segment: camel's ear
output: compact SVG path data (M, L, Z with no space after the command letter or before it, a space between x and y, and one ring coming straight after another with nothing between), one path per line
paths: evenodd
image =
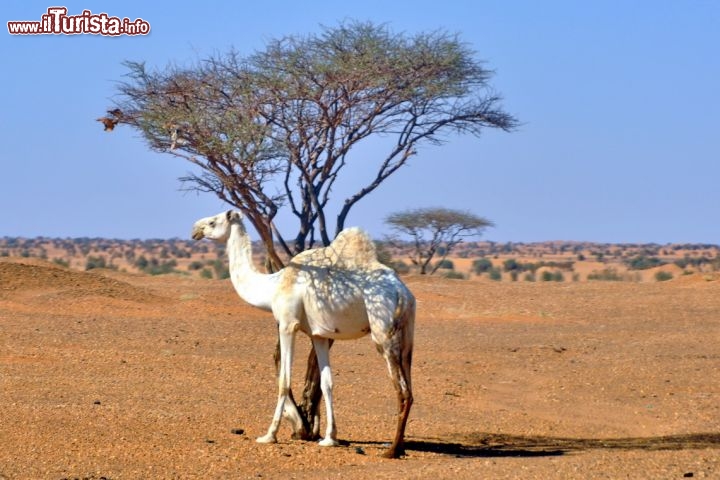
M226 217L228 221L239 220L240 220L240 214L237 212L232 210L228 210L226 213Z

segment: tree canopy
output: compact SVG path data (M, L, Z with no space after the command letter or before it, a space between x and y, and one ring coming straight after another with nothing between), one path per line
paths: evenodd
M501 108L499 95L488 85L492 74L458 36L444 31L411 34L393 32L385 25L350 21L331 28L323 27L318 34L289 36L269 41L265 48L243 57L235 50L205 58L189 66L170 65L162 69L151 69L141 62L127 62L127 79L119 85L115 105L101 121L110 131L117 124L127 124L141 132L151 149L183 158L198 167L183 180L187 188L210 192L242 211L257 231L275 268L284 263L274 246L277 241L283 254L294 255L318 242L327 245L344 226L352 207L403 166L424 145L443 144L453 133L479 136L486 127L511 131L518 122ZM338 177L349 162L363 162L363 168L372 173L370 181L358 184L340 203L338 212L326 210ZM383 136L387 151L375 159L353 155L353 146ZM273 221L281 208L288 208L297 220L297 233L281 235Z

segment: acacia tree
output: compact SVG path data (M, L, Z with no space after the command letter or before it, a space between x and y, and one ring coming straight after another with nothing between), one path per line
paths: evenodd
M195 165L194 171L182 179L186 188L212 193L243 212L257 232L267 251L270 270L282 268L284 259L317 244L327 245L342 228L352 208L402 167L421 146L442 144L454 133L478 135L487 127L511 131L518 121L500 107L500 98L488 85L492 74L457 36L443 31L407 35L373 23L350 22L312 34L270 40L263 49L243 57L236 51L215 55L188 66L171 65L162 69L149 69L143 62L126 62L128 73L107 116L100 119L107 130L126 124L140 132L152 150L171 154ZM328 202L341 172L350 162L362 162L371 180L357 186L340 202L338 212L328 211ZM319 396L317 367L308 368L303 408L312 425L314 405ZM357 155L357 146L381 137L387 152L375 158ZM297 220L296 231L280 233L274 221L281 208L289 209Z
M467 238L480 236L486 227L494 226L491 221L468 212L442 208L425 208L408 210L391 214L385 219L385 223L391 226L393 230L410 237L413 247L411 258L412 263L418 267L421 274L434 273L456 245ZM441 257L434 267L430 267L431 261L441 249Z
M491 74L458 37L441 31L412 35L392 33L386 26L355 22L321 30L320 34L287 37L270 41L264 49L242 58L237 52L213 56L188 67L170 66L160 70L150 70L141 62L127 62L127 81L121 83L112 120L138 129L153 150L170 153L200 167L183 179L187 188L211 192L243 212L257 231L276 269L283 265L275 244L284 255L294 255L318 242L326 246L343 227L352 207L403 166L422 144L442 144L452 132L479 135L485 127L512 130L517 121L499 106L500 97L488 87ZM343 200L338 212L327 212L328 201L341 172L349 162L362 162L367 171L374 172L370 181L360 185ZM374 160L351 155L354 146L377 137L386 137L387 152ZM289 208L297 220L297 231L280 234L273 221L280 208Z

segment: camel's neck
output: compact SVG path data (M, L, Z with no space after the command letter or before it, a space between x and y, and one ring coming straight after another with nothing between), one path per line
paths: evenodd
M231 233L227 243L227 250L231 280L236 291L247 303L265 310L271 310L271 304L278 280L278 274L262 274L255 269L252 260L252 251L250 238L242 225L234 222L231 226Z

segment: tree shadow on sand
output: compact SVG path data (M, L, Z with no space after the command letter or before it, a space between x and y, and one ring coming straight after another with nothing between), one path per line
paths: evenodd
M459 441L447 441L440 439L408 439L405 443L405 450L435 453L463 457L531 457L558 456L576 452L599 449L610 450L671 451L698 449L720 449L720 433L704 433L651 437L596 439L552 437L542 436L520 436L478 433L460 437Z

